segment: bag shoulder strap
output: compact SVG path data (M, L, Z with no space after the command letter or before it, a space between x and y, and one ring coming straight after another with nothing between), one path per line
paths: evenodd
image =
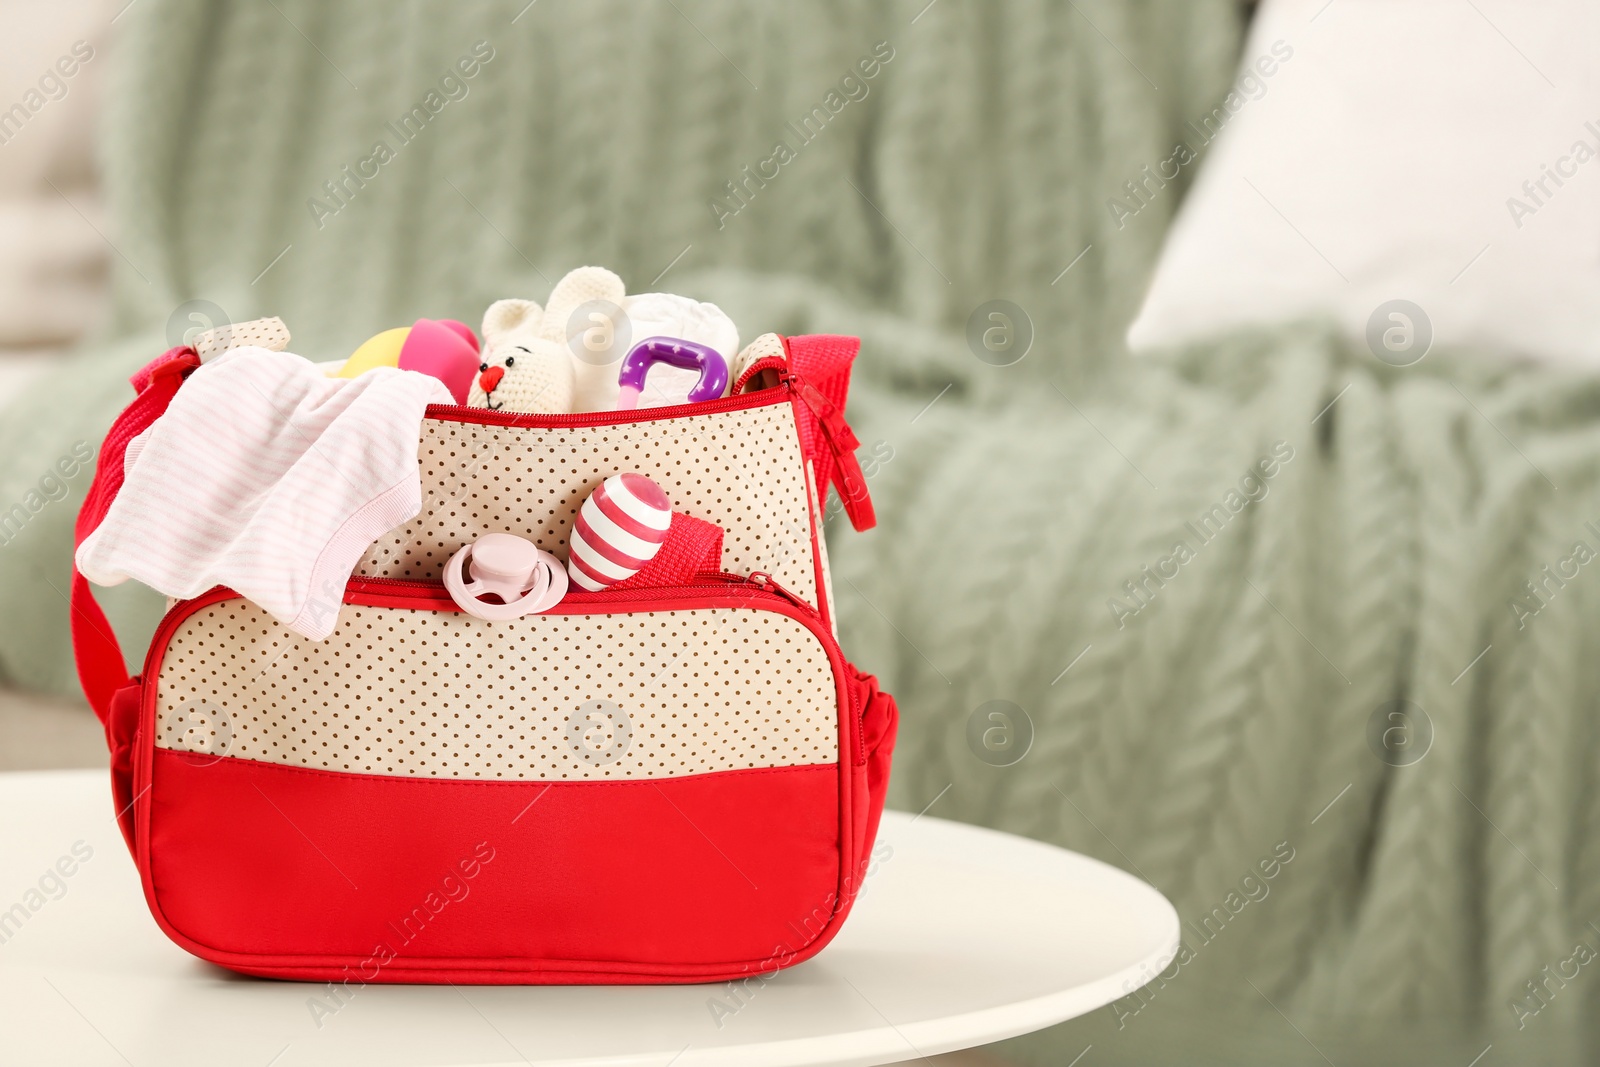
M74 549L101 523L124 482L125 453L129 442L147 429L167 408L186 376L201 364L197 353L187 345L172 348L136 373L130 380L138 395L113 423L97 455L96 471L74 526ZM70 600L71 632L78 675L86 697L101 722L107 722L113 695L131 681L121 647L105 614L95 600L89 583L73 564Z

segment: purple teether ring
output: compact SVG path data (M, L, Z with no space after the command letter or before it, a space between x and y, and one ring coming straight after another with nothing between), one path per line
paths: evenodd
M636 409L649 369L657 362L700 372L700 378L687 394L689 402L699 402L719 398L727 387L729 374L726 360L715 350L705 345L683 339L654 335L633 346L622 361L619 376L619 409Z

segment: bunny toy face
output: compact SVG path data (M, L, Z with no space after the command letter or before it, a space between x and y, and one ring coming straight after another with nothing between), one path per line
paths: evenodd
M483 323L484 355L468 397L468 406L520 413L564 413L572 410L573 380L571 357L560 344L542 337L539 330L545 316L538 304L526 300L510 299L498 301L489 308Z
M568 342L568 331L587 324L578 313L581 307L616 307L625 298L622 279L601 267L580 267L569 272L555 285L545 308L530 300L508 299L495 302L487 311L483 322L484 357L467 405L523 413L561 413L615 407L616 367L593 359L580 359ZM608 382L611 403L605 403Z

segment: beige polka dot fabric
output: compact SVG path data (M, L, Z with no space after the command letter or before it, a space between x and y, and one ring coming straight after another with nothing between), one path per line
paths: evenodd
M805 471L791 405L783 401L760 407L663 420L565 429L508 427L437 419L424 420L419 451L424 504L420 516L377 541L357 568L357 574L437 581L447 560L462 545L490 532L515 532L565 560L568 534L576 511L593 488L611 474L636 470L660 483L676 510L724 527L723 569L738 573L765 572L804 601L816 603L816 573Z
M748 608L691 609L625 614L529 616L514 622L484 622L459 613L345 604L331 638L317 643L295 635L246 600L234 599L203 607L177 627L160 664L156 706L158 747L317 769L396 776L550 781L657 778L739 769L836 763L840 712L833 670L821 642L806 626L779 612Z
M778 334L769 332L758 336L736 356L730 369L730 379L736 383L750 367L761 360L772 358L786 360L787 356L782 339Z
M290 340L290 333L281 318L269 317L241 323L225 324L197 333L190 344L202 361L208 360L226 350L254 345L277 353L286 350Z

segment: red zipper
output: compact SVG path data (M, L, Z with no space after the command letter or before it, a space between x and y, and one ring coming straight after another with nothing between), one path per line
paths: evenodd
M519 413L456 405L429 405L425 414L430 419L522 428L574 428L651 422L753 408L787 401L788 389L767 389L700 402L642 409L559 414Z
M703 573L685 581L665 586L648 586L596 592L570 588L557 606L545 614L578 614L587 612L563 612L560 608L570 605L576 608L596 608L615 607L621 602L705 598L710 590L728 590L730 586L749 586L743 597L755 595L783 600L809 615L818 615L815 608L762 572L745 575L719 571ZM373 594L401 599L417 599L438 602L444 610L459 610L441 582L433 580L354 575L347 584L343 602L357 604L367 602L365 598Z

